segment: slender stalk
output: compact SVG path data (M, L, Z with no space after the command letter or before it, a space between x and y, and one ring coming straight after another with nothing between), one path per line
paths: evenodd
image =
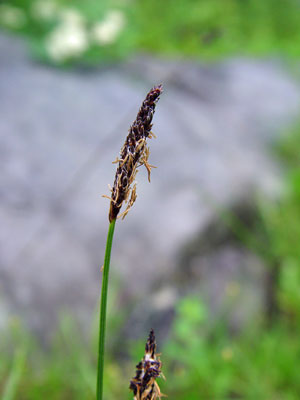
M97 393L96 400L103 400L103 382L104 360L105 335L106 325L107 293L108 295L108 284L110 261L112 244L116 219L115 219L110 222L109 227L107 238L103 270L102 285L100 307L99 331L98 354L97 380Z

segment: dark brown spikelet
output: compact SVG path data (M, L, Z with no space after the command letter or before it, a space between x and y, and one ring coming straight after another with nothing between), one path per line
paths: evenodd
M161 370L162 365L160 360L156 353L156 344L154 332L155 331L151 330L145 348L145 354L142 360L136 367L136 375L130 382L129 388L133 391L134 395L134 400L154 400L159 399L164 396L160 393L160 389L156 381L156 378L163 376Z
M152 128L152 120L156 104L162 92L162 85L158 85L150 90L141 106L136 118L129 130L128 135L120 152L120 157L114 162L118 164L113 187L111 190L109 217L110 222L116 219L124 202L127 203L126 210L119 216L125 217L136 200L136 188L135 179L138 167L142 165L146 167L148 174L148 180L150 181L151 166L148 162L149 150L147 146L146 139L153 137Z

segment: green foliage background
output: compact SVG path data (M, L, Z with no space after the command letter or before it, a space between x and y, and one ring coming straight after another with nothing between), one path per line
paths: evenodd
M300 5L298 0L166 0L162 1L154 0L87 0L83 1L51 0L62 10L68 8L76 9L85 19L85 25L88 30L94 22L102 19L107 11L113 9L121 10L125 15L127 23L116 41L108 46L95 46L92 42L86 51L75 57L65 60L65 64L75 63L94 64L129 57L134 52L142 51L171 56L188 56L211 59L239 54L244 55L258 55L262 56L267 53L276 56L298 57L300 53ZM16 7L24 12L25 18L24 24L18 28L8 25L2 20L0 11L0 25L4 28L22 35L26 37L33 53L37 58L49 62L53 62L45 49L45 41L50 32L54 30L58 23L58 16L47 19L36 19L32 12L33 6L38 0L15 0L5 1L0 3Z

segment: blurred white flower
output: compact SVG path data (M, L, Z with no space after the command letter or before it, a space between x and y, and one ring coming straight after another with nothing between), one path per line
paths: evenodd
M61 62L69 58L75 58L81 55L89 46L89 41L85 25L85 21L82 15L75 9L68 8L62 10L59 14L59 18L60 22L56 28L49 34L46 40L46 49L50 57L57 62Z
M79 57L88 47L89 43L88 40L88 36L85 29L83 25L69 24L61 24L53 31L49 35L46 40L46 49L49 55L53 60L57 62L61 62L69 58Z
M39 0L35 2L32 5L31 11L33 16L37 19L47 20L51 19L56 16L58 10L58 6L56 2L52 0Z
M92 39L96 42L101 45L107 45L112 43L115 41L125 25L126 21L124 14L120 11L116 10L111 10L106 16L103 20L95 24L93 28L91 33L92 35Z
M19 8L7 4L3 4L1 5L0 6L0 21L1 23L9 28L12 28L17 29L23 27L26 22L26 16L23 10Z

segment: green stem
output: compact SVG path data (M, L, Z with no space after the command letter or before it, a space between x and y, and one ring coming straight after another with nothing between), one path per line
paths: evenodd
M98 353L98 357L97 380L97 393L96 400L103 400L103 381L104 359L105 336L106 324L107 295L108 293L108 284L110 261L111 251L114 232L115 224L116 220L114 220L110 223L107 237L106 248L104 261L102 283L100 310L99 332Z

